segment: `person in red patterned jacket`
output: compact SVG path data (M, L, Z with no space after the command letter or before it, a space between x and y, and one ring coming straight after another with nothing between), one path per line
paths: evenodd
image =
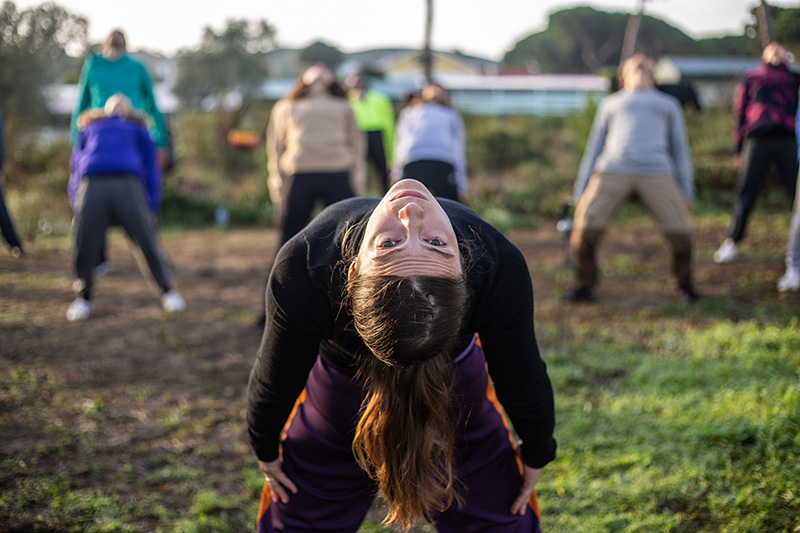
M732 226L728 235L714 255L714 261L718 263L729 263L738 257L737 244L743 239L747 223L771 160L775 163L783 186L793 200L795 194L798 169L797 146L795 136L795 117L798 107L798 90L800 86L800 73L790 67L789 55L786 49L777 42L772 42L765 47L762 56L763 65L746 72L744 78L737 88L734 103L736 121L733 136L737 165L739 169L736 203L734 207Z

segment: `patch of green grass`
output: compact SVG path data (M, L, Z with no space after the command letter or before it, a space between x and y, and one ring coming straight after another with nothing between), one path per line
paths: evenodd
M800 525L800 499L797 495L797 481L800 475L800 331L796 318L784 324L772 324L720 322L708 327L673 332L667 328L636 339L619 332L601 332L601 345L581 344L580 353L557 352L547 361L557 394L559 459L547 467L539 487L546 528L555 531L790 531Z

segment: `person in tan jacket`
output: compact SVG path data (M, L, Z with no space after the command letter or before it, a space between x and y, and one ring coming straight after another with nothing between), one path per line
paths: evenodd
M280 246L284 244L310 221L315 202L321 201L327 206L344 199L363 194L366 185L365 156L366 145L364 133L359 129L345 90L335 79L333 72L323 63L315 63L305 69L290 94L276 103L272 111L267 131L267 143L270 197L277 208L280 227Z
M316 202L321 201L325 207L342 200L364 194L367 180L366 167L366 135L359 128L345 89L337 82L331 69L322 63L315 63L305 69L288 95L276 103L272 110L266 134L269 178L268 185L271 199L276 209L276 219L280 229L278 250L305 227L311 219ZM263 312L256 325L263 327L265 316Z

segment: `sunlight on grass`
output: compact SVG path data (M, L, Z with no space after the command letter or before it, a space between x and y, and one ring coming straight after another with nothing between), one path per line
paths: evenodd
M800 333L796 318L784 325L720 322L710 327L682 332L679 338L667 331L649 338L638 357L632 357L628 340L621 338L616 356L608 350L581 350L579 377L572 358L557 355L549 361L557 391L558 435L561 445L558 460L547 468L540 487L545 526L553 531L776 531L799 526L800 506L796 485L800 472ZM604 345L612 344L606 334Z

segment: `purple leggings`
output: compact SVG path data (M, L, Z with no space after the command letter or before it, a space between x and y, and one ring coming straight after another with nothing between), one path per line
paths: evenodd
M378 491L375 484L356 462L351 449L362 393L361 384L319 358L306 381L305 400L300 402L282 443L283 469L298 487L298 493L291 496L288 504L271 502L269 487L265 486L258 518L259 533L286 532L357 532ZM458 433L456 444L458 460L457 475L467 489L461 492L466 502L460 509L456 505L434 517L436 528L441 533L493 532L500 533L540 533L538 514L530 507L524 516L512 515L509 510L521 487L521 474L503 417L487 395L488 377L482 348L474 341L454 362L454 397L458 397L465 412L463 430Z

